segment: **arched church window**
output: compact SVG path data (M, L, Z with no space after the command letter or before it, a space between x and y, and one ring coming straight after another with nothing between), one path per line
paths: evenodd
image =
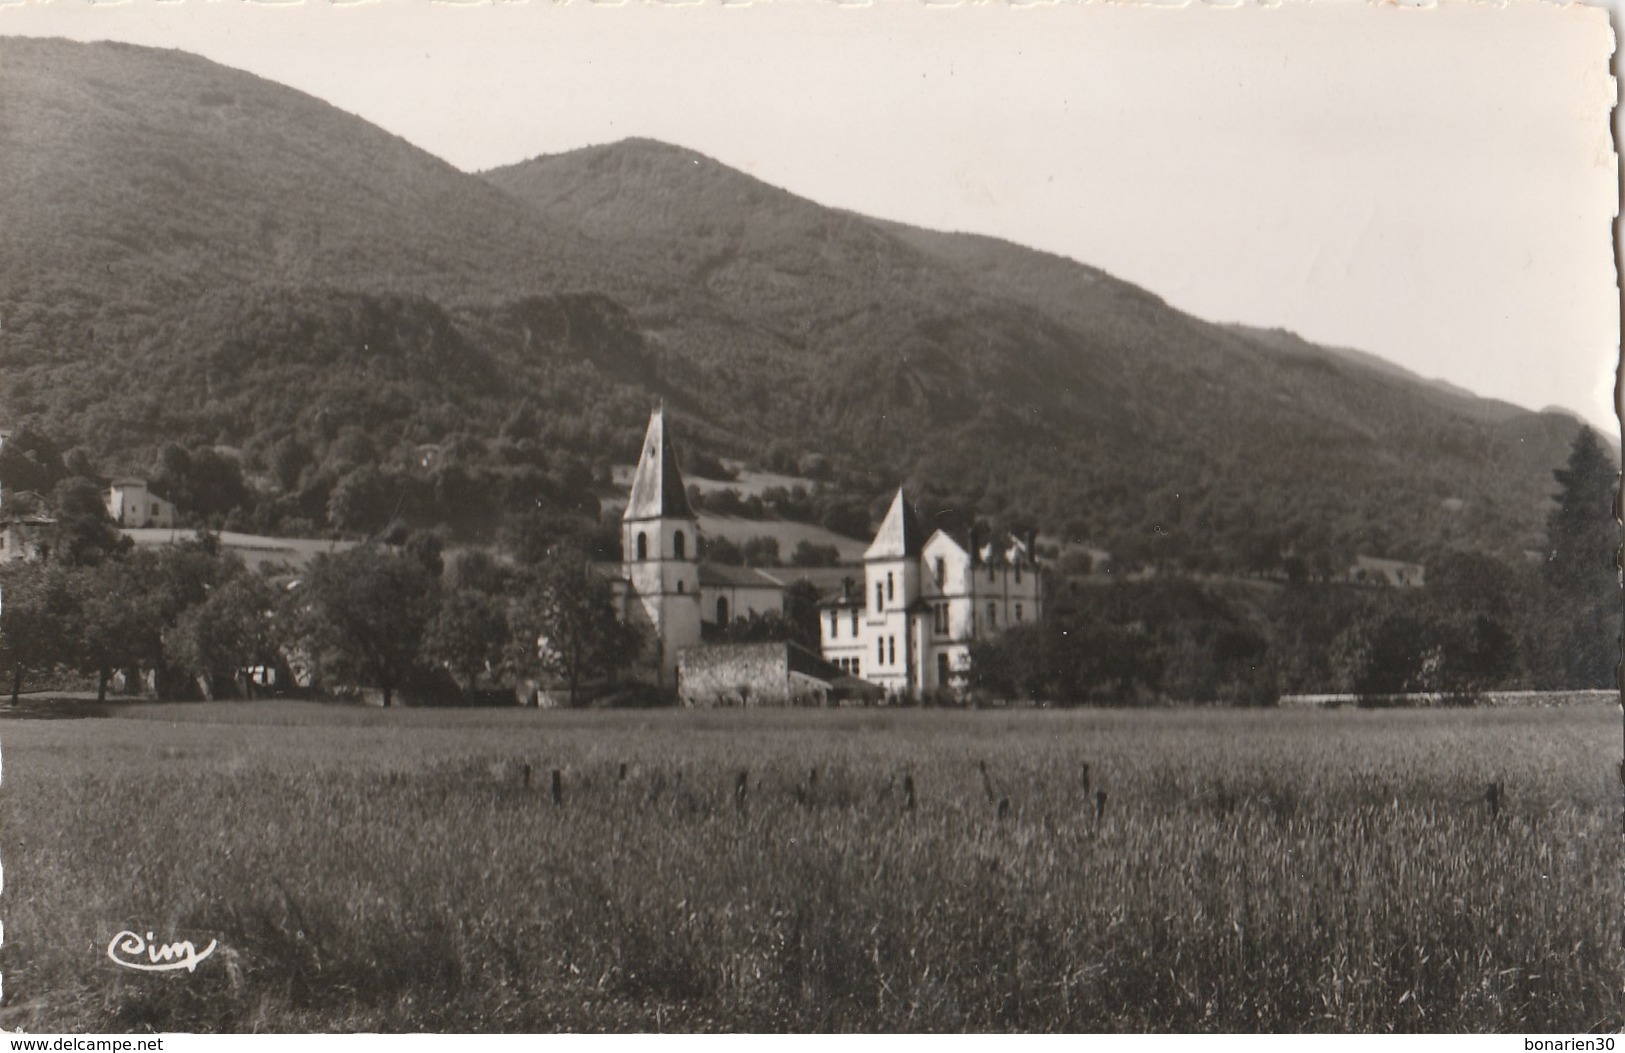
M644 532L639 532L636 539L636 559L639 561L644 561L648 559L648 551L647 536Z
M674 535L674 548L675 558L679 560L686 560L686 540L684 532L678 530Z

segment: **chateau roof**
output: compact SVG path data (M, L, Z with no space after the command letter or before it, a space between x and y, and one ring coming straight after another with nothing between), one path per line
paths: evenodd
M900 487L871 545L864 555L866 560L901 558L918 555L922 550L927 537L918 514L909 503Z
M653 411L631 488L630 495L623 517L627 521L662 518L695 519L679 469L674 447L666 435L662 408Z

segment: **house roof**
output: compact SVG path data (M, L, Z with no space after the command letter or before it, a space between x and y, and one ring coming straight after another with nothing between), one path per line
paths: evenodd
M788 669L792 672L831 683L846 674L840 668L817 653L794 642L785 642Z
M1355 567L1362 569L1394 570L1424 569L1423 564L1386 558L1357 555L1355 559Z
M847 608L863 608L867 605L863 589L859 587L848 592L838 591L821 595L818 604L820 608L842 609Z
M698 570L700 587L740 587L784 589L784 582L777 578L754 568L713 563L700 563Z
M666 433L663 406L652 413L623 519L628 521L663 518L695 519L677 462L675 449Z
M117 488L131 486L139 486L143 487L147 485L147 480L139 477L121 477L112 479L109 485L112 488Z
M907 500L900 486L871 546L865 553L865 560L900 558L918 555L923 548L927 536L918 514Z

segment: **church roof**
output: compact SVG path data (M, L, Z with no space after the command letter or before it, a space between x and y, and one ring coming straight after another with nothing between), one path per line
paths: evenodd
M899 488L873 542L865 554L865 560L900 558L918 555L923 548L927 536L918 514L906 499L903 490Z
M698 575L700 587L739 587L784 589L784 583L777 578L754 568L706 562L699 564Z
M677 463L674 447L666 434L662 407L652 413L623 519L630 520L665 518L695 519Z

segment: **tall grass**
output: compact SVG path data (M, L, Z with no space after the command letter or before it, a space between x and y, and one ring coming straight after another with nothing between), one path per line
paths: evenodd
M1244 713L387 713L300 706L132 708L125 719L4 723L5 1027L74 1030L926 1029L1588 1031L1625 1025L1616 716L1600 707L1524 711ZM102 956L108 939L123 927L223 946L191 976L124 973ZM1484 797L1492 781L1504 787L1493 818Z

